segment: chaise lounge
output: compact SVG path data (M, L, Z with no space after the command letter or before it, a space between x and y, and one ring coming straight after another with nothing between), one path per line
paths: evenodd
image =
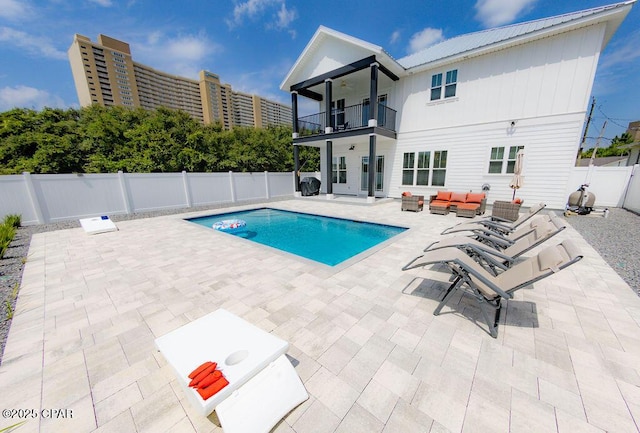
M424 260L419 266L439 263L447 265L450 269L454 280L445 293L433 315L439 315L442 309L457 291L468 291L478 303L480 311L488 327L488 332L493 338L497 338L497 332L501 309L501 301L513 298L513 292L554 274L580 260L583 256L571 240L565 240L560 244L546 248L535 256L530 257L496 276L492 274L462 251L456 248L445 248L428 252L423 256ZM490 318L487 309L495 310L494 318Z

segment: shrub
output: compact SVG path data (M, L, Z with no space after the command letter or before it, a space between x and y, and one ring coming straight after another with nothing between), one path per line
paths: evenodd
M21 215L17 214L9 214L11 215L6 215L3 220L3 224L5 224L10 225L16 228L20 227L21 223Z
M0 258L4 257L4 255L14 237L16 232L16 228L12 225L4 223L0 225Z

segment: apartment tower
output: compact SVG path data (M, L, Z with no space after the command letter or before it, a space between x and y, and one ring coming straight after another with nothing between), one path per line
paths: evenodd
M80 105L87 106L94 104L109 106L139 107L150 110L160 107L183 110L196 119L206 124L220 122L226 130L236 126L265 127L271 125L291 125L292 114L291 107L253 95L233 91L229 84L222 84L218 75L207 71L200 71L198 80L172 75L133 61L129 44L101 34L96 44L87 37L76 34L68 54Z

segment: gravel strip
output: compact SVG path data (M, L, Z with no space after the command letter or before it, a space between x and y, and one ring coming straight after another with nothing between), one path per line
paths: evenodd
M610 208L608 217L604 218L602 213L594 213L587 215L567 216L566 220L603 258L624 280L640 297L640 239L638 235L640 227L640 216L634 213L621 208Z
M637 234L640 223L640 216L620 208L611 208L607 219L600 214L564 217L568 223L582 235L585 239L640 297L640 239ZM25 258L27 257L31 235L38 233L80 227L78 219L50 224L23 227L19 229L4 258L0 260L0 322L0 364L11 322L10 313L15 308L17 289L20 285ZM211 206L185 209L184 208L127 215L115 215L111 217L114 222L181 213L223 208L228 205Z

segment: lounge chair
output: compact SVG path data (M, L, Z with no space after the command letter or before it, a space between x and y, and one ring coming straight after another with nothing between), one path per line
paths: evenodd
M441 234L447 234L457 232L473 230L482 227L500 233L506 234L512 232L521 225L542 210L547 204L541 203L531 207L528 212L522 214L517 220L513 222L493 217L490 217L476 221L457 224L444 230Z
M571 240L566 240L559 244L549 247L506 270L498 275L493 275L462 251L456 248L448 248L430 251L423 256L424 260L421 265L440 263L445 264L451 269L454 279L452 283L446 291L433 315L439 315L442 309L455 293L459 290L468 290L478 302L481 313L488 327L490 336L496 339L502 299L511 299L513 292L551 275L582 259L582 254ZM487 312L487 307L496 311L492 320Z
M548 220L541 218L533 222L531 226L524 227L513 233L527 231L512 242L507 238L497 238L493 236L480 236L476 239L463 236L453 236L433 243L423 250L426 252L444 248L455 247L465 252L470 256L478 259L480 263L486 264L495 272L496 265L503 270L511 266L520 256L546 241L566 228L565 221L554 215ZM492 256L498 263L493 260L483 262L486 253ZM414 261L420 258L419 255Z

